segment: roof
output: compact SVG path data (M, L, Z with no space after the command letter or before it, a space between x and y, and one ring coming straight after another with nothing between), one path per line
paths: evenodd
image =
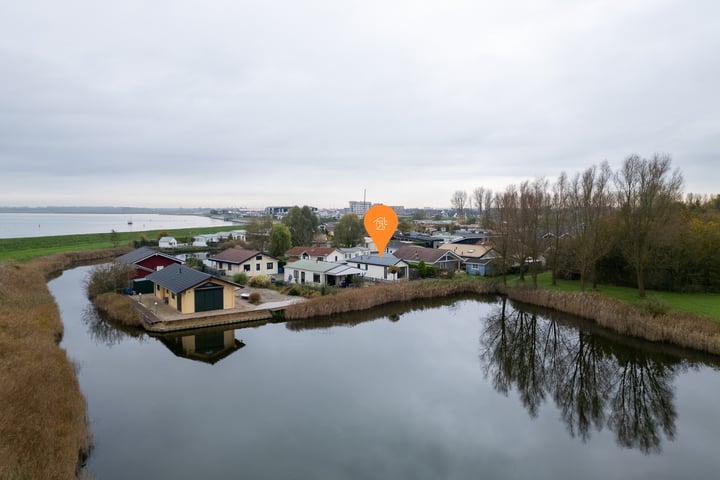
M292 256L296 256L298 257L305 253L310 256L315 257L321 256L324 257L328 255L337 250L336 248L332 247L315 247L301 246L297 246L288 250L285 255L289 257Z
M159 239L159 242L173 242L177 240L173 237L169 236L164 236Z
M406 261L415 262L424 261L422 262L433 264L441 260L445 256L450 254L456 258L454 259L462 261L461 257L451 251L409 245L405 245L397 249L393 254L396 257Z
M173 256L162 253L147 247L141 247L128 253L118 257L118 261L123 263L130 264L136 264L150 257L155 256L161 256L169 259L179 263L183 261Z
M377 254L368 255L364 255L353 258L346 260L350 263L355 263L372 265L385 266L392 266L404 261L391 254L386 253L381 257Z
M483 256L494 248L490 245L474 245L449 243L440 245L437 249L451 251L464 258L479 258Z
M368 252L371 250L370 249L366 247L356 246L354 247L350 247L338 248L339 251L343 253L359 253Z
M364 274L364 271L348 265L330 262L306 260L298 260L298 261L287 264L285 269L289 268L316 273L323 273L334 276L341 275Z
M209 258L209 260L231 263L241 264L263 253L257 250L249 250L237 247L232 247L221 252Z
M198 271L188 267L174 264L153 273L144 278L167 289L176 294L180 293L205 282L210 279L215 279L224 283L229 283L206 273Z

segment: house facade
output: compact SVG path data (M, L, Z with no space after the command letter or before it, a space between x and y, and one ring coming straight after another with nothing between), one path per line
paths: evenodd
M500 254L492 246L487 244L483 245L455 244L450 243L441 245L439 249L451 251L463 258L465 262L465 269L467 273L472 275L491 276L497 275L501 273L498 267L498 262L501 258Z
M359 277L364 276L364 271L360 269L344 264L322 261L299 260L289 263L285 267L285 278L288 283L293 283L304 284L309 283L318 285L341 286L345 286L351 283L354 277Z
M365 272L364 277L369 280L388 281L408 280L409 267L406 262L389 254L385 254L381 257L376 254L371 254L353 258L347 261L348 265L355 267ZM397 272L393 273L390 267L397 267Z
M134 266L135 272L132 279L142 279L154 272L175 264L182 264L183 261L175 257L152 249L147 247L141 247L117 258L117 260L122 263Z
M214 256L208 258L208 260L215 269L221 271L225 275L230 276L241 273L245 273L249 278L258 275L277 275L279 266L278 259L256 250L249 250L237 247L233 247L225 250Z
M166 248L170 249L175 248L178 246L177 240L173 237L165 236L167 237L162 237L159 239L158 246L160 248Z
M461 270L464 263L464 259L454 252L449 250L442 250L434 248L430 248L413 245L405 245L395 250L393 256L403 260L410 264L424 262L425 264L434 266L442 270L453 271Z
M332 247L320 247L299 246L289 249L285 254L289 261L298 260L310 260L317 261L338 262L342 263L345 259L344 253L339 249Z
M180 265L172 265L147 276L146 279L154 284L154 295L161 301L182 313L192 313L215 310L232 309L235 305L235 299L234 290L240 286L217 277Z

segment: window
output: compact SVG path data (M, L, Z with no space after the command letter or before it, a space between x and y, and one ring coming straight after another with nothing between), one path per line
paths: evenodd
M262 260L262 255L258 255L254 258L259 261Z
M175 294L173 293L171 293L171 298L174 299L175 299Z
M305 272L303 272L305 271L301 272L300 276L301 280L301 283L304 283L305 281Z
M249 272L251 269L250 265L249 264L245 264L244 266L244 270L245 272Z
M160 291L160 286L156 284L156 291L160 292L158 291Z
M313 282L316 283L320 283L321 281L321 279L320 274L316 273L314 273L313 276Z
M261 263L260 265L259 263L255 265L256 269L255 267L256 271L260 271L261 269Z
M269 262L266 264L266 268L269 270L273 270L274 268L274 264L273 262Z

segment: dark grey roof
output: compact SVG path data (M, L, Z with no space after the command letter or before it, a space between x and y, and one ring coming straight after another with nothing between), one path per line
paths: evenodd
M383 266L391 266L395 265L400 262L403 262L403 260L397 258L391 254L386 253L381 257L377 254L368 255L364 255L352 258L345 261L349 264L365 264Z
M149 275L145 278L177 294L215 277L206 273L201 272L185 266L173 264ZM229 283L223 280L216 279L225 283Z
M118 261L128 264L135 264L139 262L155 255L161 256L178 262L179 263L183 263L180 259L157 251L147 247L141 247L128 253L118 257Z

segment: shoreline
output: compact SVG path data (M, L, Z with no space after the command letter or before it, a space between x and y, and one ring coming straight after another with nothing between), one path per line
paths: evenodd
M0 318L5 319L0 329L0 350L5 353L1 360L0 396L5 407L0 424L0 457L6 460L0 467L0 478L69 478L82 474L82 464L92 448L86 401L81 391L72 361L60 346L64 326L57 305L46 284L67 269L113 258L127 250L122 247L53 255L22 263L10 261L0 262ZM654 316L642 313L641 307L595 293L553 291L525 286L506 286L476 278L464 277L451 280L435 279L379 285L361 289L347 289L334 295L313 298L286 307L284 319L288 325L308 319L369 310L382 305L463 295L502 295L511 300L578 316L620 335L679 347L720 356L720 323L691 314L675 313Z

